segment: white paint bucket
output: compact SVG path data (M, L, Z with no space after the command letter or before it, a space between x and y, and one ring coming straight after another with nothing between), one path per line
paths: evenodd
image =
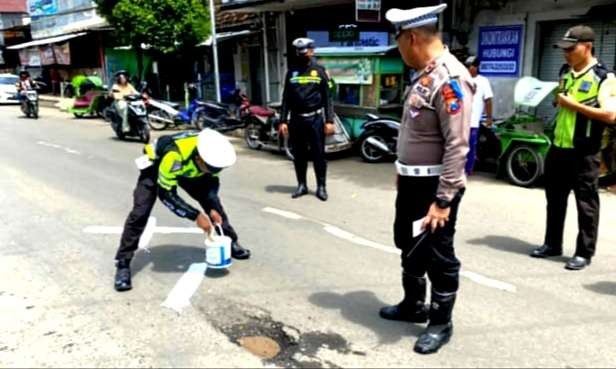
M217 227L221 235L211 234L205 239L206 255L206 261L208 268L217 269L223 269L227 268L232 264L231 255L231 245L232 241L229 237L224 235L221 227L217 225Z

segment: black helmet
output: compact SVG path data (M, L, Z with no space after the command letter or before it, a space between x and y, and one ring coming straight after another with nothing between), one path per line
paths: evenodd
M29 77L30 75L30 73L26 70L22 70L19 72L19 76L24 76Z

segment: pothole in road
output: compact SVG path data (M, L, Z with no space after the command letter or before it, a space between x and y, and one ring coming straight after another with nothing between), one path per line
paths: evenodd
M351 350L348 342L341 335L331 332L302 332L296 328L274 320L268 312L253 306L240 305L236 302L227 301L216 308L209 306L205 308L199 307L216 329L226 335L229 340L262 359L265 363L283 367L302 368L335 368L340 367L331 361L319 359L318 355L320 350L331 350L341 354L365 356L365 353Z

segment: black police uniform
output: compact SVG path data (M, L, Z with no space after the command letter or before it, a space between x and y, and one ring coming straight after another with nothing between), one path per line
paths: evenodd
M286 123L289 112L291 113L289 128L289 138L294 159L294 164L298 183L305 185L308 159L309 159L309 146L311 151L318 187L325 187L327 166L325 155L325 139L323 111L327 122L333 122L333 105L329 91L329 79L324 68L312 60L306 65L298 66L289 70L286 75L282 106L281 122Z

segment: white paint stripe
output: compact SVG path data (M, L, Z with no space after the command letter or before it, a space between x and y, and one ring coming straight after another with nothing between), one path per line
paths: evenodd
M139 249L143 249L147 252L150 253L148 246L154 234L154 232L156 225L156 218L154 217L150 217L142 234L139 240L138 247Z
M502 290L513 293L516 293L517 289L516 286L512 285L508 283L493 279L471 271L466 271L464 270L460 272L460 275L465 277L478 284L493 288Z
M199 228L193 227L165 227L157 226L153 228L153 234L203 234L203 230ZM123 227L105 226L88 226L83 229L84 233L97 234L121 234L123 230Z
M80 152L77 151L60 145L47 142L43 141L39 141L36 143L43 146L50 147L56 149L62 150L70 154L76 155L80 155Z
M380 244L360 237L354 235L346 231L332 225L324 224L324 230L329 233L337 237L359 245L368 247L380 250L385 252L399 255L400 253L399 249L393 247Z
M293 215L293 219L305 219L314 223L318 223L324 227L324 230L332 235L358 245L369 247L392 254L400 255L399 249L374 242L353 234L340 228L308 218L304 218L300 215L282 210L270 208L264 208L263 211L289 218L289 214ZM484 276L478 273L464 270L460 272L460 275L478 284L497 289L513 293L516 293L517 289L514 285Z
M301 215L291 212L269 207L265 207L267 208L262 209L262 211L273 214L281 216L290 219L297 220L304 219Z
M198 289L204 278L205 271L207 270L207 263L192 263L188 270L178 281L165 300L160 306L175 310L177 313L181 313L184 308L190 305L190 299Z

